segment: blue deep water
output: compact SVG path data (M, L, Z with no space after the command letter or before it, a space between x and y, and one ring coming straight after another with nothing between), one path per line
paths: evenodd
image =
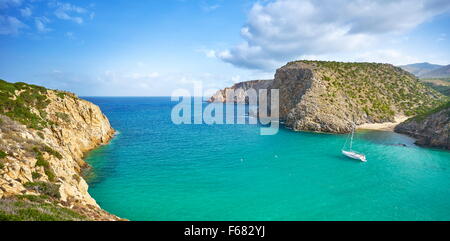
M373 131L360 131L356 133L355 149L366 154L369 162L363 163L346 158L339 153L348 136L297 132L282 128L276 136L259 136L260 125L174 125L170 119L172 107L177 104L166 97L133 98L105 97L85 97L99 106L119 133L111 143L90 153L86 161L93 167L87 176L90 187L90 193L104 209L123 218L134 220L359 220L450 220L450 152L440 150L417 147L411 138L391 132Z

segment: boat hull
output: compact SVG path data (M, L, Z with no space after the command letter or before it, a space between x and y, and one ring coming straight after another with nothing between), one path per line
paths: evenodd
M362 162L367 162L367 160L365 156L364 155L353 152L347 151L342 151L343 155L347 156L348 157L356 160L360 160Z

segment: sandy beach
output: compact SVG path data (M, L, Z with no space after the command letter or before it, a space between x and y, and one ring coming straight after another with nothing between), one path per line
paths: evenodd
M394 128L399 124L407 120L410 117L402 116L396 116L395 118L395 122L376 123L370 123L359 125L358 124L357 129L362 129L377 130L390 131L394 131Z

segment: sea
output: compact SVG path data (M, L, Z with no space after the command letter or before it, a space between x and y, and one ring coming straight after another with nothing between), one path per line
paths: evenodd
M85 176L89 184L89 192L102 208L122 218L131 220L182 221L232 221L337 220L450 220L450 151L415 146L413 139L404 135L385 131L356 131L354 149L365 154L369 162L365 163L342 156L341 150L349 135L325 134L297 132L281 127L276 135L260 135L261 125L247 124L224 125L192 124L173 124L171 117L172 108L179 103L168 97L82 97L99 106L108 118L117 134L110 144L101 147L88 154L86 160L92 167Z

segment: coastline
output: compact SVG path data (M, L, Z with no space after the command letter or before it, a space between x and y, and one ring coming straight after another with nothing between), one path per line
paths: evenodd
M367 123L359 125L358 125L356 129L359 130L373 130L388 131L393 132L396 126L407 120L409 117L402 115L397 115L399 116L395 116L395 120L394 122L374 123Z
M86 159L90 152L91 152L103 146L109 145L120 132L111 127L112 132L108 133L107 138L104 142L99 144L93 148L88 150L84 152L83 157L84 166L80 173L81 177L85 180L89 190L90 187L85 175L87 170L91 170L92 166L87 162L86 163ZM121 218L114 214L113 214L106 210L98 204L96 199L94 199L91 195L91 197L97 204L98 210L100 214L100 215L97 216L98 220L95 221L129 221L129 220ZM92 212L88 212L88 215L92 217ZM103 217L107 217L111 219L103 219Z

